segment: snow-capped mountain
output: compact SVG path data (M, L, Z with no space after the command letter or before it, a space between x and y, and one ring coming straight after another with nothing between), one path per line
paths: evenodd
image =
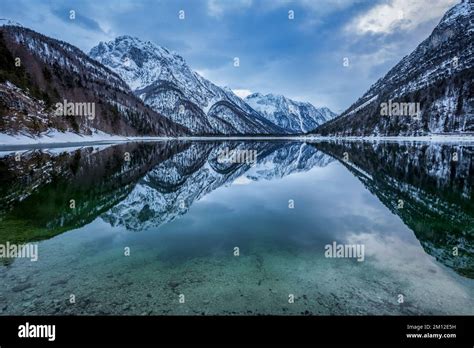
M300 102L292 100L281 95L254 93L245 98L245 102L250 105L253 109L257 110L271 122L293 133L305 133L334 118L336 114L326 107L317 108L308 102Z
M121 36L110 42L101 42L89 52L90 56L110 68L122 77L134 92L148 105L156 111L161 113L173 121L186 127L196 134L282 134L284 130L268 121L236 95L229 89L220 88L204 78L190 68L181 56L149 41L145 42L131 36Z
M0 102L0 134L38 136L58 132L71 132L83 135L89 135L101 132L118 135L160 135L173 136L190 134L185 128L172 122L145 105L139 98L135 96L126 83L116 73L94 60L77 48L65 42L53 39L26 28L15 25L1 25L0 30ZM72 109L78 110L76 104L87 105L95 111L93 115L72 112L63 116L56 115L56 103L72 105Z
M0 18L0 26L16 26L21 27L23 26L19 23L10 19L6 18Z
M464 0L447 12L428 38L421 43L410 55L406 56L382 78L375 83L362 97L338 117L316 129L314 133L325 135L418 135L438 133L461 133L474 131L474 97L472 93L474 89L474 4L469 0ZM396 113L388 116L385 109L389 102L393 110L398 109ZM420 112L406 112L407 102L416 111L419 107ZM403 106L405 112L400 112Z

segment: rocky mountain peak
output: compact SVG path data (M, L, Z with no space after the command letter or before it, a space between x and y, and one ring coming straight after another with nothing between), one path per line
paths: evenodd
M279 94L269 94L253 93L245 98L245 101L253 108L258 111L270 121L294 133L304 133L326 122L336 116L335 114L326 107L322 108L317 108L308 102L304 102L296 101Z

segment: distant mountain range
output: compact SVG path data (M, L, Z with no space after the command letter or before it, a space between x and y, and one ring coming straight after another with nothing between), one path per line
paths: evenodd
M137 38L126 36L121 36L110 42L102 42L90 51L90 56L110 68L122 77L136 94L149 106L156 111L165 115L171 120L190 129L193 134L255 135L301 133L305 130L313 129L334 114L326 108L324 117L318 117L318 110L309 103L298 103L285 99L287 104L295 106L296 113L281 104L275 106L279 108L278 113L273 115L265 112L254 103L250 104L249 99L243 100L236 95L229 89L219 87L204 78L190 68L181 56L163 47L158 46L148 41L144 42ZM273 103L269 98L268 103ZM309 125L313 127L305 129Z
M182 57L175 53L149 42L145 42L129 36L121 36L110 42L101 43L90 51L90 56L114 71L124 79L134 92L138 96L152 109L165 115L171 120L188 128L194 135L214 135L219 134L230 135L253 134L285 134L285 130L280 128L269 122L245 103L231 91L220 88L190 69Z
M326 107L317 108L310 103L306 102L300 102L292 100L281 95L253 93L245 98L245 102L260 113L267 119L273 123L290 132L295 134L307 132L324 123L334 118L336 114Z
M375 83L364 95L339 116L315 129L314 134L337 136L378 136L423 135L437 133L455 133L474 132L474 4L469 0L464 0L447 12L429 37L425 40L409 55L404 58L382 78Z

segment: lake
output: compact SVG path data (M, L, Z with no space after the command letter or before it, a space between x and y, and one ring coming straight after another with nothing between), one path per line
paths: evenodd
M283 140L215 140L138 142L29 149L0 149L0 244L38 244L38 261L27 258L0 258L0 315L99 315L365 315L474 314L474 144L425 143L421 142L303 141Z

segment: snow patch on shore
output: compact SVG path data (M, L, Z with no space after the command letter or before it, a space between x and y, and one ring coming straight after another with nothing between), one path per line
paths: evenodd
M90 135L79 134L72 132L61 132L57 130L53 130L38 136L31 136L22 134L14 135L0 133L0 146L7 145L29 145L52 144L82 143L93 142L123 142L141 140L156 140L177 139L174 137L137 137L114 135L108 134L104 132L96 130Z
M302 137L302 138L310 140L336 141L340 140L357 141L398 141L402 142L409 141L432 142L464 143L466 142L470 143L474 143L474 134L464 135L460 134L456 135L448 135L432 134L434 135L420 136L364 136L360 137L354 136L306 136Z
M35 144L65 143L76 143L97 141L120 140L128 140L127 137L111 135L100 131L96 131L91 135L83 135L72 132L62 132L54 130L35 137L21 134L15 135L0 133L0 145L12 145Z
M53 144L83 143L92 142L109 142L147 141L170 140L202 140L206 141L211 140L287 140L312 141L316 140L327 141L349 140L354 141L410 141L433 142L442 142L459 143L470 142L474 143L474 134L458 135L440 135L416 136L367 136L363 137L347 136L343 137L329 136L226 136L207 137L203 136L179 137L127 136L112 135L100 131L96 131L91 135L83 135L71 132L62 132L55 130L35 137L20 134L14 135L0 133L0 146L11 145L30 145Z

